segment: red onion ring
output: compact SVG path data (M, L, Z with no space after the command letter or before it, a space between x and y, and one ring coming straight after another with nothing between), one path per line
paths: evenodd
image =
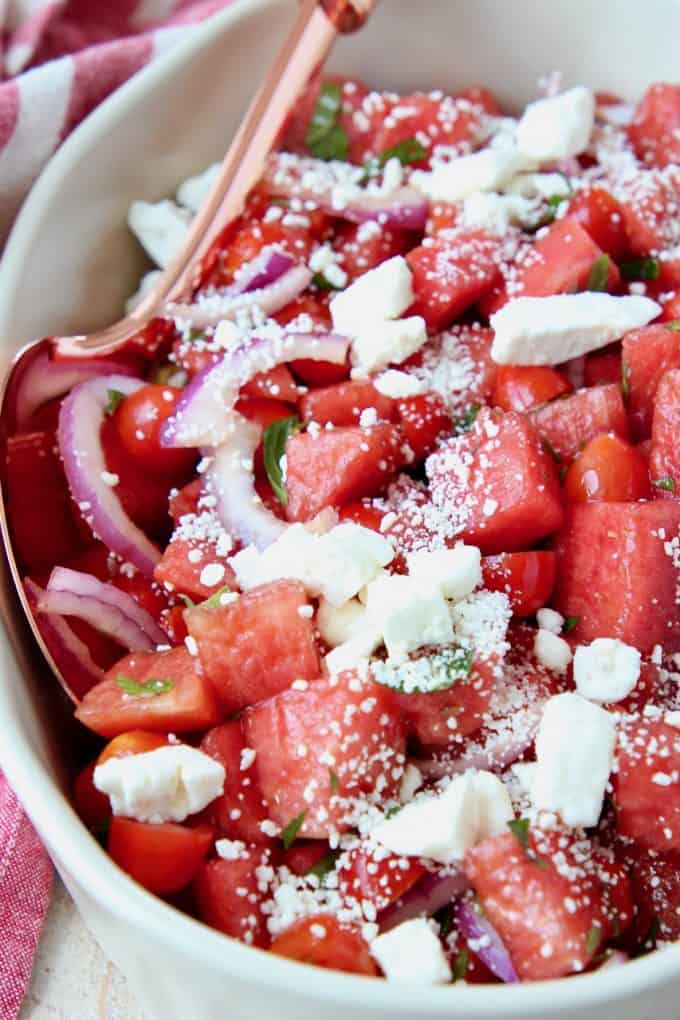
M388 931L406 921L423 916L431 916L444 907L469 888L469 882L462 871L450 872L446 873L438 872L427 874L400 899L383 910L380 914L378 920L381 932Z
M189 321L194 327L201 328L215 326L222 320L233 319L245 308L256 306L266 314L271 315L285 307L297 298L309 285L313 277L312 273L306 266L298 264L288 270L271 283L259 289L251 289L238 293L230 293L226 291L204 292L198 295L194 304L168 302L164 307L163 316Z
M485 746L472 744L457 757L452 757L450 751L413 762L427 779L437 779L465 773L468 769L501 772L519 759L534 742L536 729L520 737L514 738L495 735L495 739L488 739Z
M456 906L456 923L461 933L467 940L476 943L470 947L479 958L495 976L505 983L518 983L519 979L507 949L497 931L485 916L477 912L470 900L462 899Z
M232 287L226 288L226 292L237 294L251 293L269 286L275 282L287 272L294 268L296 264L295 259L275 246L268 246L261 251L256 258L242 266L235 274L235 281Z
M94 686L104 678L104 672L94 661L87 646L71 629L66 621L60 616L40 611L38 607L45 591L27 577L23 582L27 599L42 639L55 664L67 694L76 703Z
M93 533L113 552L148 576L152 576L154 567L161 557L160 551L134 523L125 512L115 489L105 483L106 463L100 437L100 433L110 390L116 390L128 396L146 384L142 381L119 375L109 375L81 383L72 390L62 404L59 420L58 443L68 484L72 495Z
M278 339L254 338L248 345L227 353L222 360L199 373L184 390L172 416L166 421L161 431L161 444L170 447L216 447L229 438L232 431L232 419L228 413L235 404L240 387L257 374L293 360L306 359L342 364L347 356L349 340L333 334L299 333L283 333Z
M38 611L65 616L75 616L87 622L131 651L153 651L158 645L166 643L167 636L150 614L127 593L108 583L101 581L93 575L63 567L55 567L52 571L45 591L38 601Z

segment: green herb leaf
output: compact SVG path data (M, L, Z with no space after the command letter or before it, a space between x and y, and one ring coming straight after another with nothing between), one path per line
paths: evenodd
M465 979L467 973L469 956L467 949L462 949L456 957L452 971L453 981L456 982Z
M161 695L171 690L174 686L174 680L168 679L154 678L144 682L140 683L129 677L123 675L119 675L114 678L116 683L128 695L136 697L151 697Z
M392 818L398 814L402 809L403 805L394 805L386 810L384 814L384 820L388 820Z
M306 144L311 153L318 158L326 161L335 160L347 160L349 152L349 143L347 135L339 120L342 107L342 85L334 83L327 83L322 86L314 113L306 134Z
M340 850L331 850L306 872L307 875L315 875L321 881L335 869L335 865L340 855Z
M340 783L338 775L331 769L329 769L329 785L332 793L337 793L339 789Z
M598 292L606 291L610 261L609 255L604 254L595 260L591 268L587 279L586 290Z
M431 694L450 689L456 683L465 682L470 674L474 658L473 650L460 647L447 647L436 653L396 663L376 661L373 665L373 678L375 682L404 694Z
M325 291L333 291L340 290L343 289L333 284L321 273L315 273L312 279L312 283L317 289Z
M671 320L662 324L667 328L673 330L680 330L680 318L675 320Z
M125 394L118 390L112 389L107 389L107 402L105 410L106 415L110 416L113 415L120 404L125 398Z
M221 599L223 595L231 593L229 586L224 586L218 590L211 596L199 604L203 608L219 608L222 604Z
M561 204L563 202L567 200L567 196L560 194L555 194L547 197L547 204L551 209L556 210Z
M662 477L651 481L652 485L656 488L671 492L675 492L675 480L671 477Z
M390 159L398 159L404 166L419 162L427 157L427 152L423 145L414 137L410 137L371 158L364 163L364 174L359 183L364 183L372 177L377 175Z
M589 931L586 940L586 951L590 954L594 954L597 950L600 944L602 936L602 929L594 924Z
M628 401L630 394L630 370L625 360L622 358L621 367L621 388L624 401Z
M262 438L264 464L268 479L275 494L283 506L287 506L288 496L281 468L281 459L285 453L286 444L289 437L298 433L302 430L302 424L297 416L293 416L274 422L263 431Z
M512 820L507 823L510 830L517 839L526 854L528 847L528 836L530 821L526 818Z
M577 625L580 619L580 616L566 616L562 628L562 633L567 633L573 630Z
M188 596L183 594L179 594L179 598L185 603L186 608L190 609L195 607L196 603Z
M660 266L658 260L654 258L642 258L623 263L618 266L623 279L629 281L640 281L655 280L659 278L660 272Z
M302 812L287 825L282 832L281 836L284 848L284 850L288 850L294 843L307 815L307 810Z
M458 418L454 423L453 430L456 435L460 435L470 430L474 423L481 409L479 405L469 405L463 415Z

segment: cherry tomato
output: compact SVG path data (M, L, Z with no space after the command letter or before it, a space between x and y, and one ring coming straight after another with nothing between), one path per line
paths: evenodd
M570 501L589 501L628 502L651 498L651 491L647 464L644 457L630 444L614 435L604 434L593 438L574 460L567 473L564 488L566 498Z
M376 976L379 972L361 935L355 928L342 924L332 915L321 914L299 920L275 939L271 945L271 952L292 959L324 968L371 976Z
M189 471L195 462L196 456L193 450L163 448L160 444L160 429L173 412L182 393L178 388L156 384L148 384L122 400L113 414L113 422L122 443L131 457L146 470L155 475L165 477L179 476Z
M112 815L109 797L97 789L94 784L93 777L94 771L98 762L92 762L78 774L73 787L73 799L76 812L87 827L94 832L104 831Z
M505 365L498 368L492 399L493 405L507 411L526 411L539 404L543 404L572 391L572 385L560 372L548 366L523 366Z
M568 212L569 217L578 221L596 244L616 261L623 259L629 250L629 246L620 205L610 192L602 188L591 188L579 192L569 205Z
M142 730L132 730L121 734L114 738L104 747L97 760L96 764L101 765L110 759L126 757L155 750L168 744L168 740L164 735Z
M213 842L214 835L212 827L205 825L189 828L173 823L154 824L144 823L121 817L112 817L108 840L108 852L115 862L130 876L151 892L161 895L169 895L178 891L190 883L196 875Z
M547 603L551 595L555 581L555 553L547 550L498 554L483 558L482 567L484 588L494 591L500 591L507 594L514 614L518 616L527 616L532 615Z

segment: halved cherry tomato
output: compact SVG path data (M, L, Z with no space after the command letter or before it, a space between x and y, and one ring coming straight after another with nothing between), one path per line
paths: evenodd
M98 762L92 762L78 774L73 787L73 799L75 810L80 818L88 828L94 832L100 832L104 831L112 815L109 797L97 789L94 784L93 775Z
M161 427L174 411L181 394L180 389L157 384L149 384L121 400L113 416L113 422L123 445L133 459L151 473L165 477L179 476L190 470L196 458L192 450L164 448L160 443Z
M634 446L611 434L603 434L592 439L575 459L567 472L564 488L566 498L570 501L597 500L611 502L628 502L651 498L651 492L648 467L645 459Z
M167 737L161 734L142 730L132 730L114 737L104 748L97 759L96 765L101 765L113 758L120 758L147 752L155 750L168 744Z
M555 582L555 553L549 550L506 553L482 558L483 586L489 590L507 593L513 613L518 616L527 616L532 615L549 601Z
M351 926L343 925L332 915L321 914L299 920L275 939L271 945L271 952L301 962L324 968L371 976L377 976L379 971L371 956L367 945L357 930Z
M629 249L629 244L619 202L604 188L591 188L579 192L569 205L568 214L570 218L576 220L603 251L611 256L616 262L624 258Z
M295 402L298 395L296 383L286 365L281 364L268 371L256 374L251 380L242 387L241 394L245 397L266 398L280 401Z
M172 823L155 824L144 823L121 817L113 817L108 837L108 852L115 862L130 876L151 892L161 895L169 895L179 891L193 880L212 844L214 835L212 827L204 824L191 828Z
M526 411L539 404L543 404L572 391L572 384L556 369L546 366L525 366L505 365L499 367L492 397L492 404L506 411Z

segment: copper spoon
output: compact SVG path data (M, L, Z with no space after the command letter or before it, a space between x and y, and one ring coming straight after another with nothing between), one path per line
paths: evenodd
M167 301L181 302L191 299L197 285L201 261L213 241L243 210L247 196L263 174L266 160L277 140L288 115L312 75L324 62L338 34L353 32L365 23L378 0L303 0L297 17L265 81L256 94L224 159L219 176L199 213L195 217L182 249L163 273L154 289L132 313L109 327L88 335L40 339L22 348L15 357L4 379L0 393L0 424L6 430L8 414L8 393L10 381L35 354L37 346L55 349L72 358L111 355L161 313ZM71 699L78 700L47 650L30 608L14 553L7 519L5 477L0 484L0 531L12 578L32 633L53 672Z

